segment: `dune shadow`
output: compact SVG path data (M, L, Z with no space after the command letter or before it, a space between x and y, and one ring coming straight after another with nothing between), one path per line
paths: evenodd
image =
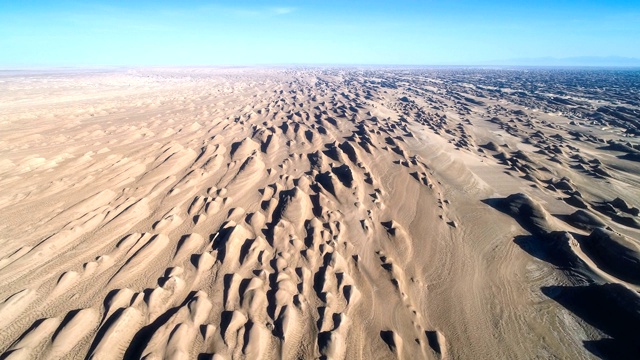
M387 345L392 352L396 350L396 345L393 331L388 330L386 331L382 330L384 331L380 331L380 336L382 339Z
M177 313L179 309L185 306L194 298L196 293L195 291L191 291L180 305L170 308L162 314L157 317L152 323L141 328L134 336L128 346L124 354L123 359L138 359L142 358L144 349L156 332L171 319L171 317ZM90 349L89 353L90 355L100 341L105 335L105 331L109 329L110 326L103 326L96 336L93 344ZM107 323L113 323L125 309L120 307L113 315L107 319Z
M542 243L537 237L530 235L519 235L514 238L513 242L530 255L538 259L549 263L555 266L566 265L558 261L555 256L549 252L549 247Z
M576 286L565 286L559 285L545 286L540 289L542 293L568 310L580 319L605 335L602 339L594 340L585 340L583 344L586 350L595 356L604 359L640 359L640 295L619 284L597 284L593 282L597 277L592 271L577 255L571 248L566 240L570 233L563 232L552 232L547 234L522 235L514 237L513 242L530 255L554 266L570 275L574 275L578 278L587 279L590 283L586 285ZM502 210L503 199L483 199L484 203L508 215L508 211ZM513 217L526 231L531 231L529 222ZM570 234L576 239L581 240L580 234Z
M608 337L597 340L584 341L585 348L597 357L605 359L640 359L640 297L634 292L619 284L591 284L584 286L546 286L541 288L542 293L555 301L570 311L585 322L604 333Z
M505 208L504 203L505 199L500 198L484 199L482 202L507 215L513 218L522 228L531 233L530 235L519 235L514 238L513 242L530 255L536 258L555 266L560 269L566 271L584 273L589 273L588 268L580 258L575 253L571 248L569 244L570 235L575 238L581 236L574 233L569 233L562 231L547 231L543 230L532 221L530 217L524 216L512 216Z

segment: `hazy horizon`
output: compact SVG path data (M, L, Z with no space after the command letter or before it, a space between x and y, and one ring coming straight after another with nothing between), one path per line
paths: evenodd
M560 66L590 66L589 62L571 61L577 59L591 59L595 66L640 66L640 5L625 1L587 2L577 0L558 2L544 1L533 4L516 4L504 1L480 3L463 0L450 2L434 1L400 1L391 5L381 1L361 2L263 1L217 2L189 1L178 4L169 1L128 3L99 1L83 4L68 2L0 3L0 45L4 50L0 56L1 67L189 66L315 64L338 65L534 65L556 64Z

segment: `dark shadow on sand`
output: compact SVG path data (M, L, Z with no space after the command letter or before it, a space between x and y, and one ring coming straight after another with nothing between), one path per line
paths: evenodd
M596 356L605 359L640 359L640 297L632 291L619 284L591 284L584 286L550 286L541 288L542 293L560 304L585 322L604 333L608 337L598 340L584 341L585 348Z
M543 294L569 310L577 317L606 335L600 340L587 340L583 341L584 348L601 359L640 359L640 295L619 284L598 284L592 283L584 286L547 286L540 288ZM534 235L523 235L515 237L513 241L525 251L532 256L580 278L592 280L595 276L582 260L567 245L558 232L543 234L539 232ZM504 209L504 199L497 198L483 200L484 203L505 214L510 215ZM526 230L535 234L537 229L531 229L531 222L521 218L513 218ZM572 234L576 238L580 238L579 234Z

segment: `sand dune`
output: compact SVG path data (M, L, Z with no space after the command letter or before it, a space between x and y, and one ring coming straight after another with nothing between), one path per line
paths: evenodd
M640 143L633 130L640 118L638 108L623 102L638 91L628 84L608 94L596 91L598 72L390 69L141 69L126 71L29 75L24 73L3 74L0 139L0 345L3 359L197 359L260 358L389 359L637 358L640 248L640 166L636 159ZM546 83L544 91L531 88L532 83ZM28 82L31 76L46 78L47 82Z

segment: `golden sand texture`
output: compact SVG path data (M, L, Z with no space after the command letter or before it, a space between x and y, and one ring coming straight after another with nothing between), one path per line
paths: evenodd
M625 93L596 91L589 74L554 74L491 70L365 69L229 69L152 69L0 73L0 350L4 359L312 359L481 359L586 358L634 356L639 321L639 269L640 141L628 130L638 119L638 103L624 103ZM532 90L535 81L547 87Z

